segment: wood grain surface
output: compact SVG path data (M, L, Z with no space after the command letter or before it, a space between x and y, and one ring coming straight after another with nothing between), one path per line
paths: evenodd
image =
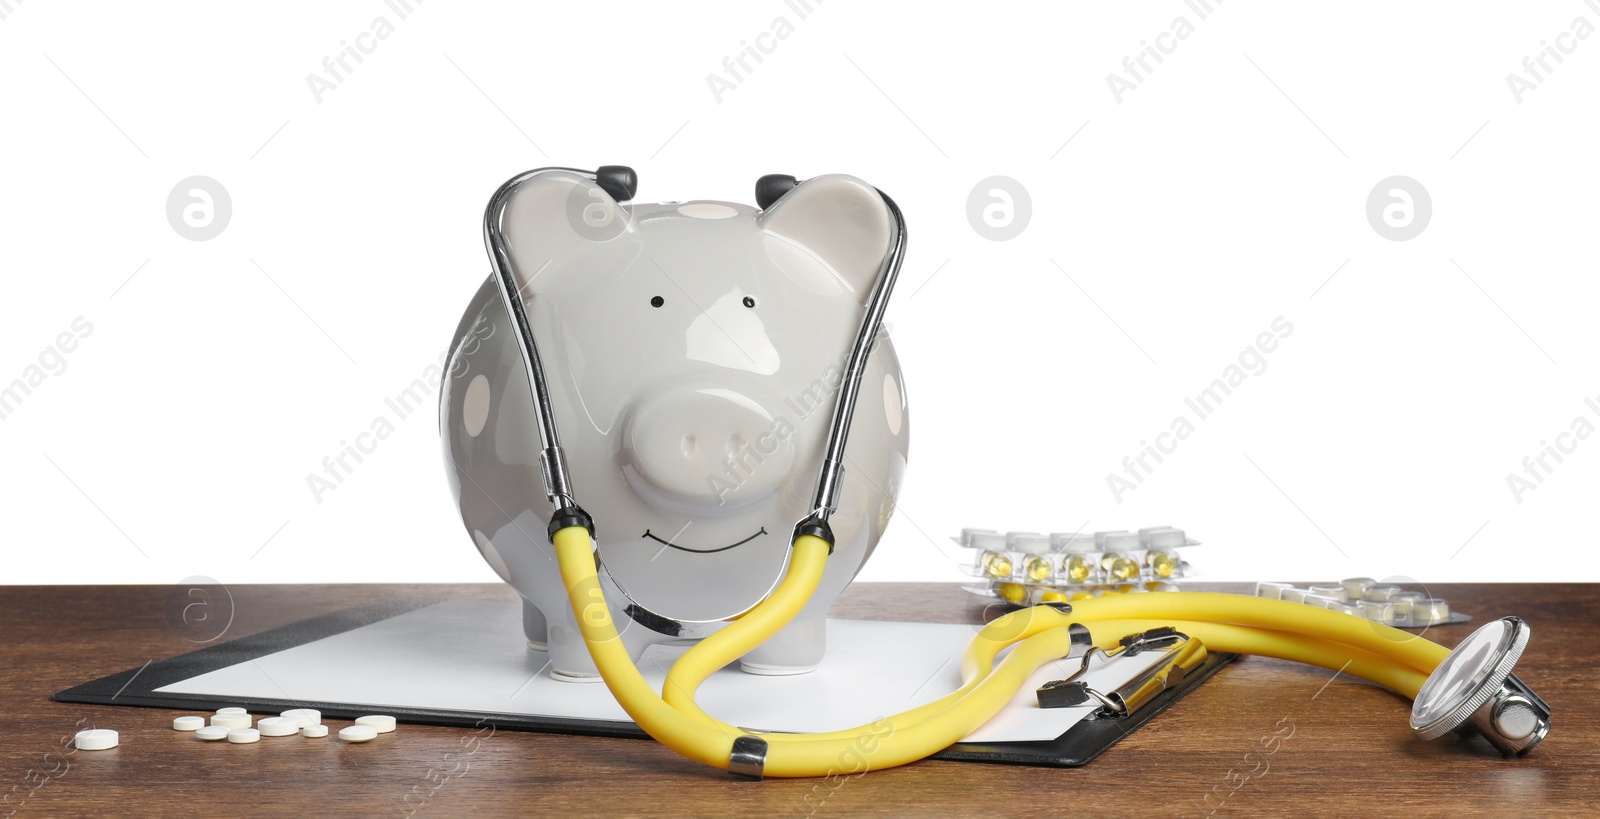
M1600 813L1600 694L1594 668L1600 615L1596 585L1442 585L1430 589L1479 622L1512 613L1528 619L1534 636L1517 671L1554 709L1550 738L1524 759L1504 759L1481 740L1418 741L1407 726L1409 702L1375 686L1309 666L1245 657L1087 767L1071 770L932 761L840 780L745 781L686 761L651 741L412 725L363 746L328 740L268 739L254 745L204 743L169 728L175 710L53 703L52 693L114 672L195 649L194 624L184 625L182 609L195 601L166 586L0 587L0 815L396 815L423 814L780 815L846 814L949 815L1392 814L1396 815ZM364 603L405 595L512 600L513 592L500 585L235 586L209 612L212 631L231 613L224 640ZM952 584L857 584L834 606L834 616L981 623L985 608ZM89 725L118 729L123 743L112 751L70 753L72 733ZM1429 638L1452 646L1472 630L1466 625L1432 629ZM1194 586L1212 590L1242 590L1241 586Z

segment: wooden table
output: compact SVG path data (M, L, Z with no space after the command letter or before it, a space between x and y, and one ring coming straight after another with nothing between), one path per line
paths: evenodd
M690 763L650 741L422 726L406 726L380 743L282 742L220 747L171 730L169 710L53 703L52 692L195 647L172 608L184 604L166 587L0 587L0 787L11 794L0 813L40 814L339 815L511 813L652 814L1108 814L1314 813L1346 815L1565 812L1594 814L1600 807L1600 701L1593 664L1600 647L1597 585L1444 585L1431 589L1480 622L1509 613L1528 619L1534 636L1518 672L1554 709L1552 734L1526 758L1503 759L1482 740L1419 742L1407 726L1409 703L1383 689L1317 668L1245 657L1085 768L1071 770L928 761L831 784L823 780L745 781ZM514 593L500 585L233 586L234 619L228 636L240 636L355 605L405 595L510 600ZM978 623L984 610L952 584L858 584L833 608L836 616ZM90 724L121 730L123 746L110 751L65 753L61 742ZM1429 637L1453 646L1473 625L1434 628Z

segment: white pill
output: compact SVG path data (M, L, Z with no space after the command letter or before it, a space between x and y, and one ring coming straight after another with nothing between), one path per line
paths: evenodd
M1408 591L1402 591L1393 595L1390 600L1395 606L1397 617L1403 619L1411 617L1415 604L1426 599L1426 595L1422 592Z
M396 721L394 717L385 715L370 715L357 718L354 722L358 725L362 725L371 727L379 733L389 733L395 731L396 727Z
M227 739L231 729L221 726L206 726L196 730L195 735L197 739L205 741L217 741Z
M1386 601L1379 601L1363 600L1359 605L1363 617L1369 620L1383 624L1392 625L1397 621L1394 604Z
M328 726L321 724L304 726L300 730L301 736L311 738L320 738L328 736L329 732Z
M339 739L349 742L365 742L376 738L378 733L372 726L358 724L341 729L338 734Z
M251 728L253 721L252 717L247 714L242 715L228 714L218 714L211 717L210 725L234 729L244 729Z
M232 716L240 716L249 714L246 708L234 706L216 709L214 713L219 715Z
M172 727L176 730L181 731L194 731L206 726L206 718L198 716L181 716L173 719Z
M319 710L301 708L303 709L293 709L282 712L280 716L297 720L301 726L313 726L321 723L322 716Z
M265 717L257 722L256 727L262 736L273 737L296 735L302 726L297 719L290 717Z
M1451 616L1449 605L1446 600L1437 598L1427 598L1415 601L1412 616L1418 625L1433 625L1447 622Z
M119 744L119 736L117 731L110 729L87 729L76 733L74 739L74 746L80 750L104 750L114 748Z
M239 728L230 730L227 736L227 742L234 744L246 744L255 743L260 740L261 734L259 730L252 728Z

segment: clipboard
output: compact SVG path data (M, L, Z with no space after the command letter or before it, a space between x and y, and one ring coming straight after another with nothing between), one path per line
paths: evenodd
M230 669L410 614L414 617L442 601L419 598L405 598L335 612L128 669L55 693L54 700L64 702L153 707L206 712L225 705L242 706L258 712L314 707L330 718L349 719L372 713L387 713L409 723L470 727L492 724L497 728L553 733L639 738L648 736L631 721L550 714L529 714L478 708L426 707L333 698L298 699L285 696L235 696L162 690L210 673ZM937 759L1073 768L1087 763L1187 694L1235 656L1214 653L1179 684L1160 693L1135 712L1125 716L1078 721L1054 740L957 744L932 756Z

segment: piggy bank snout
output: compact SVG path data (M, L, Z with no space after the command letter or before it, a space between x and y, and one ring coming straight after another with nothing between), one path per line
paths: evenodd
M770 496L791 473L795 449L788 433L793 430L765 408L763 403L743 392L719 388L680 388L663 392L639 403L630 414L621 444L630 482L647 502L667 510L701 514L719 511L733 511Z

